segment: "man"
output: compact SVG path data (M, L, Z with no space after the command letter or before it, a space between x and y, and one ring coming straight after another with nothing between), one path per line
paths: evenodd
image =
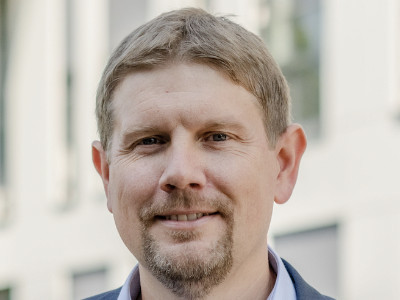
M102 299L327 299L304 282L296 271L267 246L267 236L274 202L281 204L288 201L296 181L300 160L306 146L305 134L299 125L289 123L289 94L286 82L278 67L259 38L226 18L213 16L199 9L184 9L164 14L133 31L112 54L99 85L96 110L100 140L93 143L92 151L94 164L103 181L109 211L113 214L117 228L123 241L139 262L121 288L90 299Z

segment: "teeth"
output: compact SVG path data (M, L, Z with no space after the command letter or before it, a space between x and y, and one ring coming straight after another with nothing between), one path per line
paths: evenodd
M197 218L197 214L188 214L187 216L187 220L190 221L196 220Z
M167 220L178 221L193 221L198 219L204 216L208 216L210 214L196 213L192 213L194 214L180 215L171 215L165 216L166 221Z
M187 215L178 215L178 221L187 221L188 217L187 219Z

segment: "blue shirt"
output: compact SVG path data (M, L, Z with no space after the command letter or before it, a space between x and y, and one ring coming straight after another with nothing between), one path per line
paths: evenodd
M296 300L296 294L294 286L292 281L280 257L269 247L268 248L269 263L277 275L274 287L270 294L266 300ZM119 295L118 300L128 300L137 299L140 294L140 278L138 265L136 265L129 275L123 286Z

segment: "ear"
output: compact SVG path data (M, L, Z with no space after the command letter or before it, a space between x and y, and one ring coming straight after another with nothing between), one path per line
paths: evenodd
M297 124L291 124L279 138L276 147L277 157L280 169L277 179L277 187L274 201L279 204L283 204L290 198L296 182L301 158L306 148L307 143L305 134L301 126Z
M105 192L107 199L107 205L108 209L112 214L112 210L111 201L109 195L108 187L109 185L109 164L108 164L106 152L99 141L94 141L92 144L92 158L94 166L96 170L102 179Z

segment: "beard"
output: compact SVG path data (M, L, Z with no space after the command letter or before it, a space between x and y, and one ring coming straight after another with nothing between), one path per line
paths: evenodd
M140 218L142 222L142 241L145 267L167 288L172 291L175 295L187 299L200 299L209 294L211 290L225 279L232 267L233 261L232 253L233 243L233 210L230 204L230 200L224 198L206 199L200 197L192 193L184 192L173 192L165 203L161 204L150 204L144 207L140 211ZM194 231L171 231L170 236L177 245L178 243L179 251L169 251L162 248L159 243L150 233L150 228L155 220L155 216L162 215L163 212L184 207L184 208L199 207L206 207L218 211L220 217L224 219L226 223L226 229L219 239L201 251L188 244L200 238L201 233Z

